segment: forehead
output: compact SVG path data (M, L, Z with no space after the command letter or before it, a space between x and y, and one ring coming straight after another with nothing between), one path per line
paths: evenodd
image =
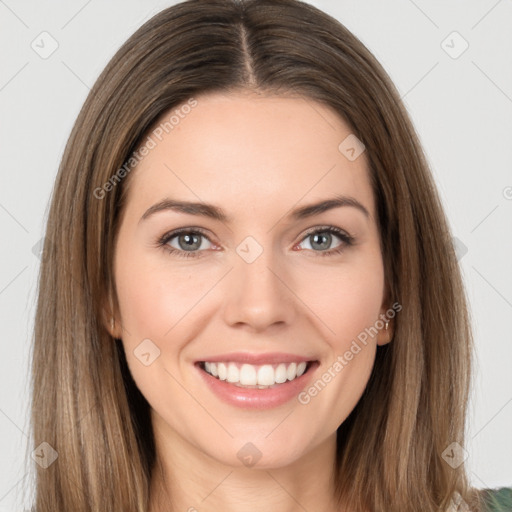
M145 141L150 149L132 172L128 203L141 208L169 196L192 201L203 201L221 205L226 209L245 211L266 208L289 208L296 204L306 203L338 193L353 196L365 205L374 218L373 196L370 185L365 154L351 161L340 148L340 144L348 137L353 135L349 125L331 109L311 99L269 96L244 93L216 93L196 97L194 108L175 107L161 116Z

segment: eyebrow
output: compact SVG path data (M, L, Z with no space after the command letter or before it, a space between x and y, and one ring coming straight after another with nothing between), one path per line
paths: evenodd
M182 213L206 217L226 223L230 223L231 219L220 207L206 203L182 201L166 198L148 208L142 216L139 222L144 220L158 212L170 210ZM299 220L311 217L332 209L342 207L353 207L363 213L367 219L371 218L370 214L366 207L353 197L341 195L337 195L331 198L295 209L288 216L295 220Z

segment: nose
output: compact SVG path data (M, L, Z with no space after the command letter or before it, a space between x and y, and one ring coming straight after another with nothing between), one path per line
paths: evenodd
M263 331L274 325L291 325L296 315L296 304L291 277L282 266L278 266L272 256L270 250L265 250L255 260L249 263L240 257L236 257L234 267L225 283L226 288L224 311L224 319L229 326L246 326L254 331Z

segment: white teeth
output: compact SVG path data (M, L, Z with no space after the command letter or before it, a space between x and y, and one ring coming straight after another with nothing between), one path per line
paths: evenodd
M287 376L288 380L292 380L296 375L297 366L296 363L292 363L288 366L287 371Z
M236 382L240 382L240 372L236 365L229 364L227 368L227 382L236 383Z
M242 386L257 387L262 388L290 381L304 374L307 366L307 362L294 363L281 363L277 365L266 364L259 366L248 364L237 365L233 362L218 363L212 362L205 362L204 367L205 371L213 376L225 381Z
M275 384L275 373L273 367L270 365L262 365L258 370L258 385L262 385L267 386Z
M256 370L254 366L247 364L243 364L240 370L240 377L239 382L243 385L256 385L258 380L257 377Z
M282 364L279 364L275 371L275 382L278 383L282 383L286 382L287 378L287 371L286 366L284 363L280 363Z
M218 378L221 380L226 380L227 376L227 369L225 364L223 363L218 363L218 365L215 365L215 363L210 363L210 368L213 364L213 366L217 366L218 372Z

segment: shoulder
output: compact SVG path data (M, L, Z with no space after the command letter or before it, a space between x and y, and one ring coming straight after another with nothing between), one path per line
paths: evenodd
M483 501L484 507L482 512L512 512L512 487L503 487L498 489L486 489L480 490L480 495Z

